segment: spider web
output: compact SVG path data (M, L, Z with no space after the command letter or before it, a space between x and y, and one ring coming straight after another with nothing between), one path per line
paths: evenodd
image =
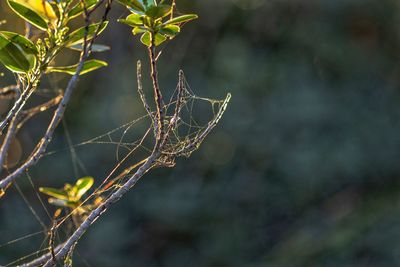
M156 114L149 113L99 135L82 142L73 144L67 124L63 121L64 133L68 146L64 148L47 152L43 157L51 157L57 154L69 152L73 166L73 172L78 179L79 169L84 173L88 173L87 168L79 156L79 150L89 146L107 145L115 147L115 156L117 164L100 183L97 179L97 187L82 202L82 206L86 205L95 207L96 202L107 198L126 182L132 172L142 164L151 153L154 137L152 130L152 121L151 116ZM202 140L208 135L207 128L218 123L226 108L230 99L230 93L225 99L219 100L201 97L194 94L184 75L181 76L183 80L178 84L165 107L166 113L165 121L167 125L172 124L170 137L165 146L165 154L175 154L182 156L189 157L192 152L198 148ZM22 191L16 182L14 187L38 224L42 229L8 241L0 240L0 256L2 249L11 247L21 242L27 242L34 238L41 238L41 244L38 250L29 253L9 262L5 266L15 266L47 254L72 233L76 226L74 220L77 210L64 210L62 215L55 219L49 210L49 205L38 192L37 188L34 183L35 179L27 170L26 178L44 216L39 214ZM147 125L147 129L142 136L134 138L130 133L141 128L140 125ZM174 118L174 110L177 103L178 94L182 94L180 104L181 110L179 118ZM46 95L51 94L51 90L38 90L39 95ZM136 163L132 163L132 159L137 159L134 155L139 154L144 158ZM76 254L86 266L91 266L79 255L79 251L75 250ZM200 140L193 148L187 149L195 140ZM194 114L203 114L195 118ZM169 164L174 164L174 162L163 162ZM58 88L55 83L53 88ZM206 121L203 117L209 117Z

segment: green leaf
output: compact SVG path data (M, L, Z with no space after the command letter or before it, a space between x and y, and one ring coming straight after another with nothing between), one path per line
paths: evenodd
M33 11L38 14L47 21L53 21L57 20L57 15L51 3L51 1L54 5L54 1L45 0L11 0L22 5Z
M66 46L69 47L78 44L83 43L86 31L86 27L82 27L71 33L67 38L66 42ZM99 35L107 26L109 21L105 21L100 26L100 23L91 24L88 28L87 35L87 40L90 40L94 38L94 36L97 32L97 30Z
M157 46L161 44L162 43L168 39L164 36L165 35L159 34L157 33L155 36L155 45Z
M69 199L68 195L65 191L57 189L44 187L40 187L39 190L40 192L58 199L63 200L67 200Z
M149 47L151 46L151 34L149 32L145 32L141 37L141 39L140 39L143 44Z
M119 0L117 1L124 5L137 11L139 11L144 12L145 10L144 6L137 0Z
M125 24L131 27L143 26L144 25L143 16L138 14L131 14L125 19L118 19L117 21L121 23Z
M186 14L188 15L183 15L172 19L165 22L164 25L173 24L177 24L185 22L196 19L199 17L195 14Z
M23 36L13 32L4 31L0 31L0 35L4 37L11 42L19 47L24 53L28 54L32 54L37 55L38 53L38 51L36 45L28 39Z
M151 36L149 32L147 30L141 37L141 39L140 39L143 44L149 47L151 46Z
M78 200L93 186L94 182L94 178L92 177L85 177L78 180L75 185L76 191L76 197Z
M99 68L104 67L108 65L105 61L97 60L89 60L84 62L83 68L81 72L80 71L80 75L82 75L95 70ZM47 70L48 73L57 72L62 73L66 73L72 75L74 75L79 64L75 64L75 65L59 67L48 67Z
M139 27L134 27L134 29L132 31L133 35L135 35L146 32L147 31L143 28Z
M40 29L45 31L48 27L48 25L45 19L37 13L31 9L23 5L13 1L9 0L7 0L8 4L13 11L28 22Z
M111 49L109 46L98 44L93 44L91 50L93 52L103 52L107 51ZM73 50L80 51L84 50L83 49L83 44L78 44L68 47L69 48Z
M151 36L150 32L147 32L143 34L141 38L141 42L145 45L149 47L151 46ZM164 42L167 38L164 35L160 34L156 34L155 37L155 45L157 46Z
M0 31L0 35L7 39L11 42L21 50L28 61L31 69L35 66L36 62L36 58L38 53L37 47L29 40L23 36L20 35L16 33L5 31Z
M159 30L160 33L168 36L172 38L173 37L180 33L181 28L179 26L175 25L167 25L163 27Z
M68 13L68 19L71 19L76 17L80 15L84 12L84 8L82 4L81 3L77 3ZM84 1L86 5L87 10L89 10L97 4L99 0L84 0Z
M127 16L126 20L132 23L140 25L143 25L143 15L133 13L128 16Z
M0 36L0 61L5 67L14 72L20 73L24 73L30 70L30 64L26 56L22 53L20 49L10 41L1 35Z
M163 17L167 16L171 13L172 9L171 6L167 5L161 5L155 6L153 5L149 7L148 8L145 13L146 13L146 15L154 19L162 18Z
M126 24L132 27L138 26L142 26L144 24L143 19L143 15L132 13L134 14L130 14L126 19L118 19L118 22Z

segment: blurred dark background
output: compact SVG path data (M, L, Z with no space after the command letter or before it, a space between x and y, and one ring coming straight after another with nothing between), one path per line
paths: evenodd
M198 13L201 19L187 25L180 36L164 47L160 62L160 81L167 95L172 93L177 81L177 71L182 68L193 91L198 95L221 99L230 91L233 95L232 102L220 124L203 145L190 159L180 159L174 169L152 171L125 197L91 228L77 248L75 266L136 266L140 267L205 266L253 267L342 266L400 266L400 163L400 3L396 0L220 0L177 1L180 11ZM135 68L137 59L147 60L145 51L127 27L114 21L127 13L117 4L111 13L112 21L100 42L112 47L111 51L97 56L110 62L108 68L83 76L66 115L64 127L60 127L49 151L55 151L29 172L36 185L60 187L66 182L73 182L78 176L91 175L101 181L117 162L114 145L89 145L75 148L81 165L70 154L67 132L75 145L111 130L144 114L136 93ZM0 264L7 264L40 248L43 235L4 245L8 241L42 230L29 208L14 187L0 204ZM39 117L18 135L23 154L29 153L51 114ZM39 217L49 224L27 178L22 177L18 184ZM22 31L22 21L14 17L2 0L0 14L10 22L1 28ZM56 87L65 84L65 76L59 75L46 82ZM6 75L0 81L3 86L12 83L12 78ZM142 135L144 128L137 127L133 130ZM148 78L146 84L148 90L151 83Z

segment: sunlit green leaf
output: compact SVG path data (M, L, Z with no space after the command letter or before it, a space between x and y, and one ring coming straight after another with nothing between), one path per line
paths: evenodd
M185 22L196 19L199 17L195 14L188 14L186 15L179 16L177 17L172 19L165 22L164 24L177 24Z
M32 10L36 13L43 17L45 20L50 21L54 21L57 19L57 15L55 11L50 3L52 1L36 0L11 0L22 5Z
M160 34L156 34L155 37L155 45L157 46L163 43L163 42L167 40L167 39L164 35Z
M63 200L69 200L68 195L65 191L57 189L44 187L40 187L39 190L40 192L58 199Z
M94 181L93 177L85 177L78 180L75 185L76 191L76 197L78 200L93 186L94 182Z
M149 47L151 46L151 36L149 32L145 32L141 37L141 39L140 39L143 44Z
M29 71L30 67L30 63L26 57L17 46L1 35L0 36L0 61L5 67L14 72L19 72L23 73Z
M146 32L146 30L140 27L134 27L134 29L132 31L133 35L135 35Z
M142 43L149 47L151 46L151 34L148 32L147 32L142 35L141 40ZM160 34L156 34L155 37L155 45L157 46L164 42L167 38L164 35Z
M76 17L80 15L84 12L84 6L79 2L73 7L71 9L68 13L68 18L71 19ZM91 8L95 6L99 1L100 0L84 0L84 1L86 5L87 10L91 10Z
M0 31L0 35L7 39L11 42L21 50L28 61L31 69L35 66L36 62L36 57L38 53L37 47L29 40L23 36L16 33L4 31Z
M4 37L10 41L14 44L20 47L24 53L29 54L35 54L35 56L38 52L36 45L31 41L23 36L13 32L4 31L0 31L0 35Z
M118 22L126 24L132 27L139 26L143 25L144 24L143 20L143 16L142 15L133 13L134 14L130 14L126 19L118 19Z
M82 71L81 70L80 75L82 75L95 70L99 68L104 67L108 65L105 61L97 60L89 60L84 63ZM48 67L47 72L53 72L66 73L72 75L74 75L79 64L75 64L75 65L59 67Z
M69 47L78 44L83 43L86 31L86 27L83 27L73 32L67 37L66 44ZM108 21L104 21L100 26L100 23L91 24L88 28L87 33L87 40L89 40L93 39L96 33L100 34L107 26L108 25Z
M31 9L25 6L14 1L8 0L7 1L11 9L18 15L33 25L37 27L42 30L46 30L48 27L48 25L45 19L37 13Z
M173 37L177 35L180 31L181 30L179 26L175 25L167 25L163 27L158 31L162 34L166 35L170 37Z
M143 23L143 15L137 14L133 14L135 13L128 15L126 19L128 21L132 23L142 25Z

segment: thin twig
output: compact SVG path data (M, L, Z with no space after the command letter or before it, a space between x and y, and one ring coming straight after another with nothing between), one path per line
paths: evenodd
M175 108L174 113L171 119L170 120L166 134L166 135L163 142L165 143L168 139L168 136L170 132L174 127L176 128L177 123L179 119L179 116L181 112L184 95L184 91L185 87L184 82L184 74L182 70L179 71L179 76L177 94Z
M14 117L11 121L2 145L0 149L0 174L5 164L6 159L8 154L9 149L13 139L14 139L18 123L18 118L16 117Z
M7 128L7 133L0 149L0 173L1 173L7 157L8 151L10 148L11 143L16 134L18 122L18 117L16 116L11 120L8 130ZM15 98L19 98L20 97L20 93L21 83L16 84L18 85L3 88L3 92L7 92L9 90L13 92L12 94ZM1 192L4 193L4 191Z
M137 62L137 79L138 91L139 95L144 107L152 121L153 125L155 123L155 119L152 112L150 107L148 103L145 95L143 89L142 81L141 62L139 59Z
M164 128L165 108L161 91L159 86L156 56L155 33L151 33L151 45L148 49L149 56L151 68L151 76L153 84L154 97L156 106L157 116L157 123L155 126L155 130L157 134L156 140L156 144L155 149L158 149L161 145L165 132Z

